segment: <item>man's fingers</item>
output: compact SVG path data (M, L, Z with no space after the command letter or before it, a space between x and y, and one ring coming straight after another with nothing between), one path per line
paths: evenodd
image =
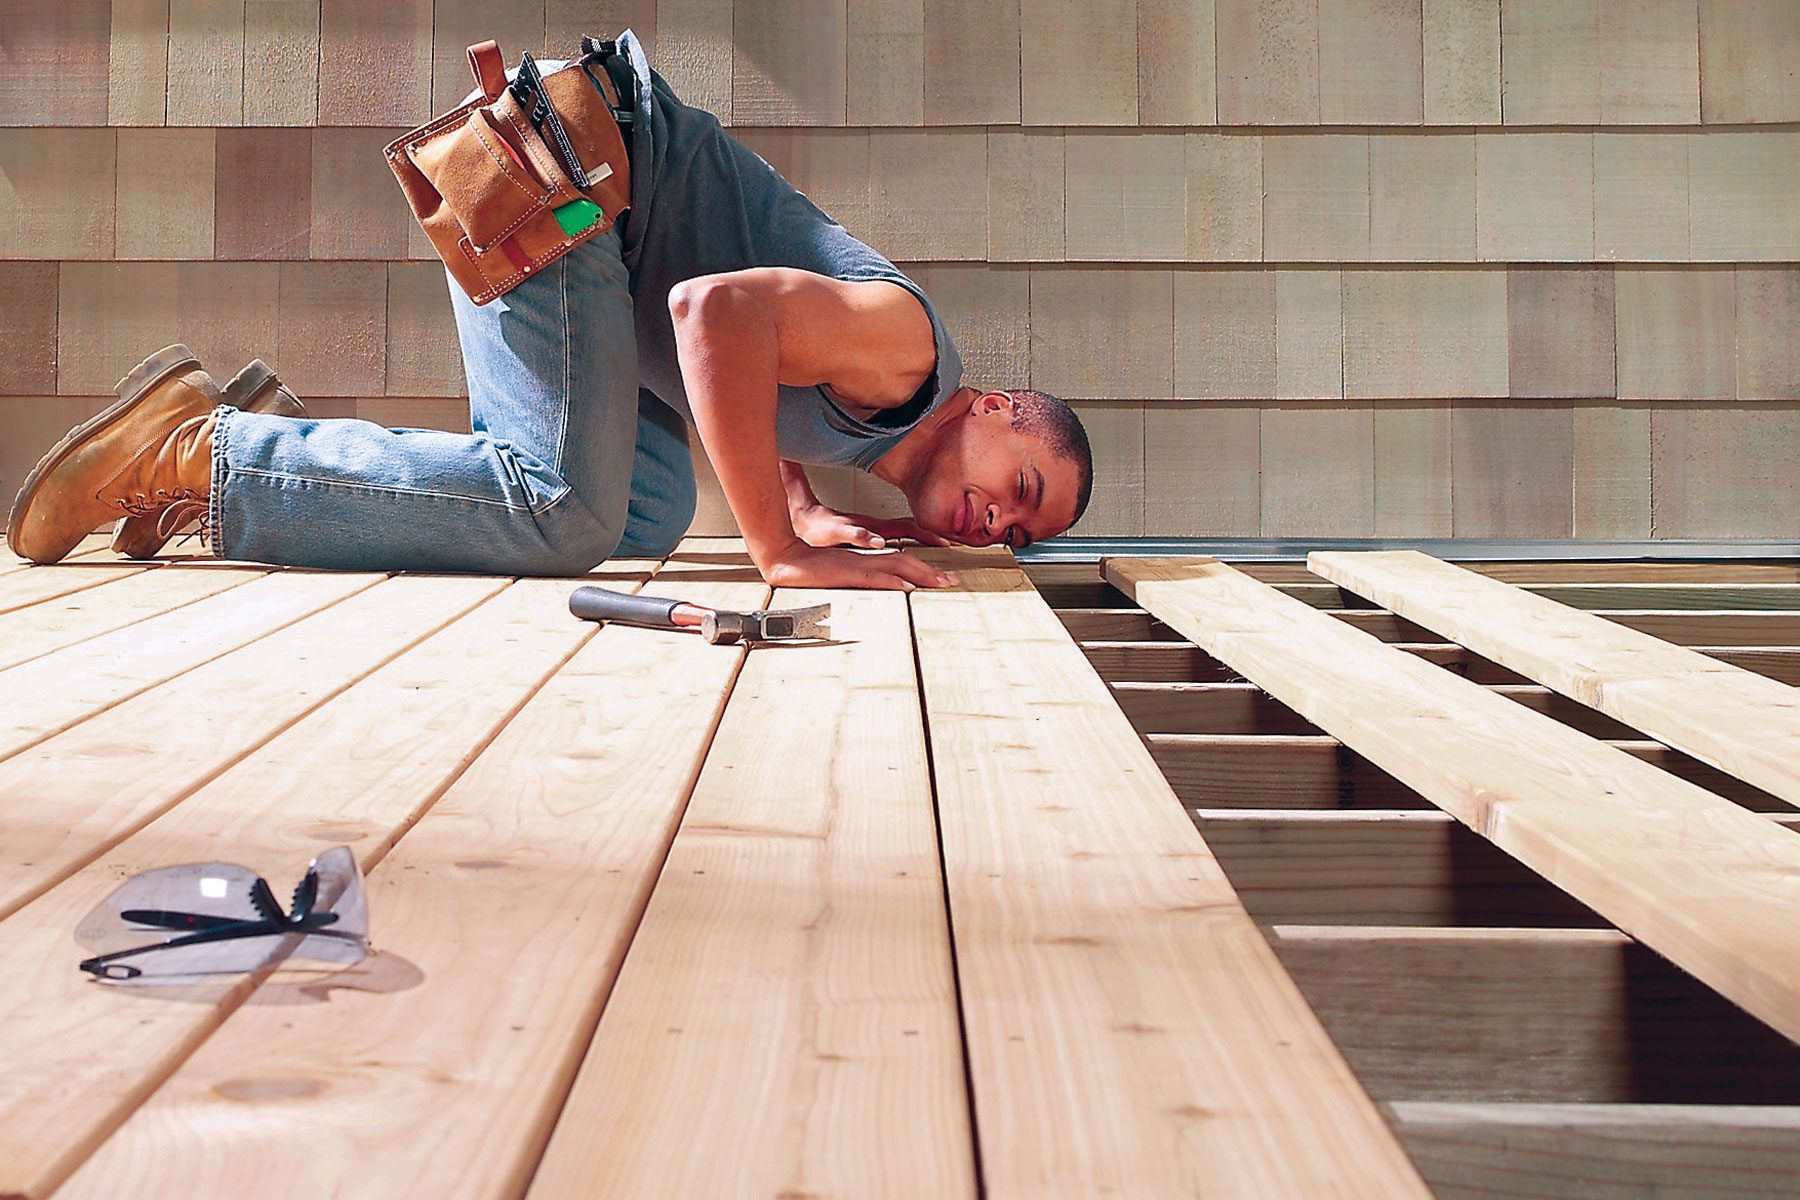
M909 554L899 552L884 561L884 565L894 574L918 586L937 588L953 586L956 581L954 577Z
M845 539L851 544L873 549L883 549L886 545L885 539L879 534L868 528L852 525L846 531Z

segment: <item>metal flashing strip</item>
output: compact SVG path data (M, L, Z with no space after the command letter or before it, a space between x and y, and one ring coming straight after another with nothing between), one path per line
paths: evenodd
M1800 558L1800 542L1771 540L1687 541L1612 541L1485 539L1448 539L1244 538L1058 537L1015 552L1022 564L1096 561L1103 557L1209 557L1230 561L1304 561L1310 551L1417 550L1437 558L1454 561L1748 561Z

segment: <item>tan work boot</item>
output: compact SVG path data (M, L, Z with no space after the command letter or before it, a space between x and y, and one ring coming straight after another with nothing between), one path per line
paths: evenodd
M126 516L118 522L111 545L115 552L126 558L147 559L155 556L173 536L195 527L203 528L207 505L206 499L177 501L154 516ZM222 403L253 413L290 417L304 417L306 412L298 397L280 382L275 372L262 359L254 359L226 384L221 393Z
M41 565L59 561L96 528L121 514L152 517L176 502L204 500L210 491L213 412L220 402L220 390L186 347L176 344L151 355L116 385L120 400L67 434L32 470L14 503L6 532L12 551Z

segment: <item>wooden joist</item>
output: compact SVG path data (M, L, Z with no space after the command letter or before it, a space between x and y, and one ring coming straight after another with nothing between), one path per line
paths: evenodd
M1637 938L1791 1038L1800 1037L1800 842L1791 832L1663 771L1380 643L1212 560L1110 559L1106 576L1149 610L1315 723Z
M1615 929L1362 928L1274 926L1271 944L1365 1084L1381 1100L1800 1103L1800 1048Z
M1197 807L1412 808L1426 805L1418 794L1362 758L1336 739L1315 733L1307 735L1148 734L1146 739L1158 764L1183 802ZM1603 742L1757 812L1790 812L1797 806L1661 743L1634 737Z
M1248 910L1261 922L1305 925L1587 927L1604 924L1593 912L1439 810L1346 812L1294 810L1207 809L1194 811L1194 820Z
M1526 1195L1538 1200L1622 1200L1650 1196L1705 1196L1712 1200L1765 1200L1790 1194L1800 1171L1800 1107L1719 1105L1514 1104L1407 1101L1383 1106L1439 1200L1505 1200Z
M1166 683L1129 681L1112 684L1114 696L1142 734L1316 735L1321 731L1252 683ZM1607 739L1637 739L1639 734L1614 719L1538 685L1494 684L1488 690L1594 736Z
M1316 553L1308 561L1315 570L1496 661L1800 807L1800 693L1792 687L1561 605L1413 551L1358 554Z
M695 790L532 1188L540 1196L904 1195L972 1198L976 1190L974 1154L925 742L905 597L896 592L776 593L776 608L831 602L833 645L756 649L741 671ZM731 1153L693 1154L695 1128Z
M1131 728L1047 606L1016 567L999 554L940 555L963 580L956 592L915 592L911 599L933 763L983 1182L991 1196L1219 1194L1423 1196L1421 1184L1266 946Z
M448 785L369 875L368 891L383 953L359 968L373 977L367 991L340 985L300 1023L281 1003L245 1003L79 1170L58 1195L112 1195L123 1176L146 1192L192 1193L201 1163L174 1146L199 1124L227 1118L242 1183L223 1190L299 1196L337 1193L518 1195L531 1176L659 869L743 652L714 647L693 636L611 626L588 639L515 713L476 761ZM741 609L761 605L769 593L753 574L697 563L680 592L697 602ZM566 637L588 632L575 622L558 622Z

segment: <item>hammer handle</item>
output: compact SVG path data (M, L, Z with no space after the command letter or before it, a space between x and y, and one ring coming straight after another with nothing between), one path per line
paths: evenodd
M607 621L652 628L678 628L698 626L706 610L684 602L647 596L621 593L593 586L583 586L572 592L569 602L570 611L575 617L592 621Z

